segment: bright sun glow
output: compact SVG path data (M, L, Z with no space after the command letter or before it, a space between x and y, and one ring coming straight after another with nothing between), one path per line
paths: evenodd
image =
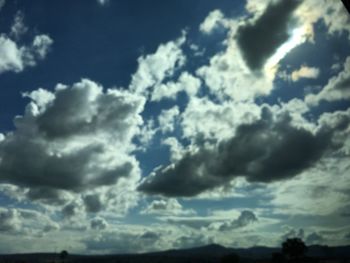
M278 63L294 48L307 40L310 36L310 31L306 26L302 26L294 29L289 40L281 46L278 49L275 53L267 62L264 67L264 71L266 76L271 80L273 80L275 76L275 74L278 68Z

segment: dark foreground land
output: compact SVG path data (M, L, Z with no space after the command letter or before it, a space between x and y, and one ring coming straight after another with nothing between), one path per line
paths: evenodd
M290 262L301 263L305 262L340 263L350 263L350 246L337 247L317 246L309 246L307 254L303 258L295 260L279 260L273 257L280 252L280 248L256 247L245 249L240 249L226 248L216 244L202 247L179 250L172 250L160 252L140 254L114 255L69 255L64 259L60 258L60 254L50 253L22 254L0 255L0 263L48 263L52 262L59 263L92 263L96 262L103 263L159 263L165 262L176 263L182 262L187 263L195 262L208 263L225 262L223 263L250 262ZM236 254L238 258L230 258L226 256Z

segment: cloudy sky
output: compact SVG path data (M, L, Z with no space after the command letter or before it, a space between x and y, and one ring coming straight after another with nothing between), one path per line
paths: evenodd
M230 247L277 246L287 237L301 237L307 244L350 245L350 17L340 1L326 0L219 0L139 1L135 0L19 1L0 0L0 253L67 250L71 253L130 253L192 247L215 243Z

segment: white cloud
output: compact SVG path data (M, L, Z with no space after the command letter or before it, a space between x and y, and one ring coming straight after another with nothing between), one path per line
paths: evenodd
M97 0L98 3L102 6L103 6L109 3L109 0Z
M344 69L337 75L333 77L329 80L327 84L319 93L315 94L310 94L306 96L305 100L309 105L313 106L317 105L322 101L336 101L350 98L350 57L347 58L344 63Z
M210 225L209 228L218 229L216 230L220 231L224 232L238 229L243 228L259 220L257 219L256 215L253 212L248 210L243 210L240 214L236 219L232 219L228 221L222 222L215 224L215 223Z
M251 182L271 183L275 181L281 181L295 177L311 168L326 156L331 156L338 151L342 150L346 142L337 140L338 135L345 132L350 122L348 118L333 127L328 124L312 131L312 125L298 125L298 120L295 124L292 113L277 110L272 107L264 106L261 109L260 118L247 124L241 124L231 131L231 137L221 140L214 144L200 136L196 143L197 147L189 148L183 155L181 159L167 166L157 168L142 182L138 189L149 194L156 194L171 197L191 197L222 186L230 186L231 181L242 176ZM285 149L289 149L287 157Z
M39 59L44 59L46 56L48 52L50 47L53 43L53 41L49 36L45 35L36 35L33 41L32 48L33 52L36 54Z
M38 61L43 60L46 56L53 41L49 36L45 35L37 35L34 39L32 45L28 46L19 46L12 40L5 35L0 35L0 74L9 71L13 71L17 73L23 71L25 67L32 67L36 65Z
M33 235L39 237L46 233L59 230L60 226L48 216L44 213L41 213L35 210L28 209L14 208L9 208L5 209L0 206L0 231L4 235L16 235L20 236Z
M140 177L139 165L132 153L135 148L132 142L133 137L139 132L139 127L143 122L140 115L144 105L144 98L124 90L110 89L104 92L102 87L93 81L84 79L70 87L60 84L51 92L40 89L25 95L31 99L24 115L16 117L15 121L16 131L6 134L5 139L0 142L0 182L13 184L24 188L28 198L47 204L64 204L73 197L65 197L67 192L72 194L77 202L83 197L97 194L107 208L123 213L136 204L138 198L135 192L136 184ZM85 202L88 211L99 211L91 198Z
M174 106L173 108L166 110L162 110L162 111L158 117L159 126L160 130L164 133L169 132L173 132L176 119L178 119L178 117L180 113L178 106Z
M260 107L253 103L247 103L228 101L220 103L215 103L205 97L202 98L192 97L189 102L185 110L181 116L181 126L183 130L183 136L194 142L204 141L221 140L228 139L234 132L235 128L241 124L248 124L259 118L260 114Z
M171 199L166 199L156 200L152 201L145 209L141 211L141 214L149 214L166 216L177 215L183 215L181 216L188 215L194 215L195 211L191 209L186 209L175 199L169 198Z
M323 216L340 214L350 203L350 199L348 194L346 194L346 186L350 184L350 180L347 175L348 163L348 157L336 158L326 158L313 168L303 173L294 179L269 185L267 190L274 196L270 203L274 208L275 213L290 215L302 215ZM303 199L303 203L299 201Z
M6 34L0 34L0 74L5 72L12 71L17 73L23 71L27 67L32 67L36 65L39 61L45 59L49 50L53 43L53 40L47 35L43 34L35 35L33 40L31 44L26 44L22 45L10 38L12 37L17 40L29 30L23 22L24 14L19 10L14 17L14 21L11 28L9 36ZM4 4L4 1L1 3Z
M1 209L0 212L0 232L12 232L17 231L19 230L21 226L19 218L19 214L17 210L15 209L7 209L5 210Z
M296 82L302 78L316 79L319 75L320 71L318 68L305 66L304 65L299 68L300 69L295 70L291 73L291 77L292 81Z
M174 41L171 41L165 44L161 44L158 48L155 53L144 56L138 57L138 68L136 72L132 77L131 83L129 89L133 92L140 94L147 94L149 93L148 89L163 82L164 78L172 76L177 68L182 66L185 62L186 58L185 55L181 49L181 47L184 43L186 39L185 32L181 37Z
M183 72L179 77L177 82L172 81L162 84L156 85L154 88L151 98L152 101L159 101L165 98L172 99L176 99L176 96L179 92L184 91L190 97L196 95L201 85L201 81L197 78L187 72Z
M185 152L184 148L180 142L178 141L176 137L166 137L161 143L169 147L170 153L170 160L173 162L179 160Z
M19 72L23 70L24 66L23 57L23 49L19 48L15 42L3 35L1 35L0 38L0 74L9 71Z
M20 11L18 11L15 16L14 19L14 21L11 27L11 30L10 35L14 37L16 39L18 39L24 34L28 31L28 29L25 25L23 19L24 21L24 16L22 12Z
M160 233L152 231L146 231L142 229L128 226L123 226L123 228L107 232L103 232L97 235L87 237L82 241L85 245L87 250L91 253L103 254L110 253L116 254L127 253L131 253L135 251L142 252L156 251L162 248L164 249L164 243L160 241L162 237Z
M317 5L310 19L304 14L314 0L304 0L294 11L289 30L286 39L274 47L274 52L260 59L263 65L259 74L252 70L237 42L237 29L257 22L275 0L269 1L249 0L246 5L250 21L226 18L219 10L212 11L200 26L201 32L208 35L220 27L228 29L228 37L222 44L226 48L212 57L208 64L198 68L195 76L186 71L178 72L187 60L182 49L186 40L185 35L176 40L160 45L153 54L141 56L129 87L131 91L116 89L105 90L94 81L84 80L71 86L59 84L54 91L40 89L23 95L31 99L23 116L15 117L15 131L0 136L0 191L13 201L24 202L30 201L56 216L61 212L64 218L59 224L46 215L40 217L38 211L6 210L0 208L0 229L4 237L0 242L2 248L7 248L6 243L14 244L26 251L63 246L71 246L72 250L94 253L138 252L197 246L214 242L234 246L275 245L280 235L276 233L276 225L282 224L277 215L314 216L327 216L344 212L350 205L347 187L350 183L347 175L350 146L348 113L324 115L313 123L303 118L309 111L309 105L298 99L269 107L269 114L253 101L258 97L270 94L279 63L290 50L306 41L312 41L314 23L322 18L331 34L344 31L348 26L336 24L331 18L345 22L338 5ZM139 210L140 216L154 219L148 226L122 224L119 217L138 204L141 194L135 192L141 172L133 151L147 148L154 135L170 134L176 130L182 137L159 138L162 144L169 146L171 164L154 170L149 179L176 171L178 176L167 184L165 176L157 181L158 185L152 193L175 196L174 189L187 196L209 189L198 196L198 202L226 197L248 197L250 201L259 197L259 190L265 194L257 206L270 206L263 213L240 210L210 211L208 217L197 216L197 212L174 198L152 199ZM47 35L36 35L30 45L20 45L6 35L0 35L0 73L8 71L19 72L45 58L53 42ZM337 95L333 92L347 82L349 65L345 64L344 71L330 80L317 99L336 100L344 95L343 91ZM155 102L169 99L172 107L144 123L141 117L146 97ZM316 78L319 74L318 68L303 66L290 74L293 82L303 78ZM290 180L251 185L247 180L269 181L269 175L277 176L277 172ZM305 235L311 244L326 236L316 228ZM187 93L188 105L173 106L179 92ZM25 26L21 17L13 26L13 38L21 35L20 25ZM323 152L330 144L336 152L321 158L313 151ZM206 98L199 91L208 87L210 92ZM294 172L280 169L293 164ZM200 47L191 45L192 52L200 52ZM222 179L214 173L218 170L227 177ZM235 230L234 238L225 232ZM264 213L275 217L271 218L260 217ZM16 239L11 233L24 234ZM109 0L97 0L102 6ZM242 199L242 207L251 204ZM135 144L135 138L140 140L141 146ZM323 15L324 10L334 10ZM299 233L288 231L290 235Z
M225 50L214 55L210 60L209 65L200 66L196 71L196 75L202 78L209 89L209 92L221 100L228 98L230 98L236 101L245 101L252 100L260 96L268 95L273 88L273 82L278 67L278 63L292 46L294 46L300 42L296 42L292 45L287 46L281 49L284 52L279 52L277 56L267 61L265 66L259 74L255 74L247 65L243 57L241 52L236 52L240 50L240 49L236 41L237 33L237 28L240 26L238 20L232 20L230 23L230 30L227 39L222 43L226 45Z
M308 28L309 32L312 32L315 23L321 20L323 21L328 29L328 34L335 35L336 33L347 32L350 38L350 18L346 9L343 5L341 1L337 2L330 1L324 0L307 0L302 3L296 13L296 14L304 24L305 27Z
M215 10L209 13L209 14L202 23L201 23L199 28L201 32L206 33L204 34L209 34L219 26L227 26L228 22L225 18L223 14L220 10Z
M203 79L209 88L211 93L222 99L229 97L239 101L253 99L257 97L270 94L280 61L292 50L297 46L307 41L313 41L313 24L323 18L323 14L326 10L318 3L313 2L316 7L317 11L312 10L311 0L298 3L294 1L289 1L286 3L283 1L262 1L249 0L246 5L246 10L254 16L250 19L243 21L237 18L231 19L223 18L221 13L217 11L210 14L202 25L204 31L205 27L209 33L219 21L225 21L225 24L229 31L227 39L223 42L227 47L225 51L220 52L211 58L210 64L199 68L196 73ZM264 30L259 30L268 26L271 37L267 38ZM315 18L305 18L310 11ZM259 49L257 49L256 42L260 42ZM314 70L312 76L318 75ZM331 9L331 3L326 5ZM337 3L338 8L342 3ZM266 44L260 43L262 40ZM274 37L275 33L278 37Z
M6 2L6 0L0 0L0 12L1 10L5 4Z

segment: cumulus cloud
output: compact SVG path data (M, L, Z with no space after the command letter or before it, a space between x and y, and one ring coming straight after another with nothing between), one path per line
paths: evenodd
M313 105L318 105L322 101L327 101L331 102L346 99L350 99L350 57L347 57L344 63L344 69L337 75L333 77L329 80L327 84L319 93L315 94L310 94L306 96L305 100L308 104Z
M104 208L102 201L101 203L101 198L99 194L89 194L91 195L87 195L83 198L86 210L88 212L96 213L100 211Z
M209 34L213 32L217 27L222 26L227 26L228 23L225 18L223 14L220 10L213 10L215 11L211 11L207 17L205 19L200 25L200 31L204 33L205 34Z
M4 35L0 35L0 74L9 71L19 72L23 71L25 67L29 67L36 66L37 62L45 58L53 41L49 36L45 35L39 35L34 38L32 45L28 46L19 46L12 40Z
M302 78L305 78L314 79L318 77L320 72L318 68L305 66L304 65L299 68L300 69L295 70L291 73L291 77L292 81L296 82Z
M20 216L17 210L15 209L4 209L6 210L1 209L0 212L0 232L11 232L16 231L20 229L21 225L19 217Z
M178 117L180 113L178 106L174 106L173 108L166 110L162 110L161 114L158 116L158 120L160 129L163 133L169 132L173 132L174 130L175 121Z
M72 199L72 195L69 194L69 192L62 190L55 189L51 189L46 187L34 187L36 188L31 188L24 192L26 196L26 198L28 198L31 200L36 200L44 204L47 204L62 205L66 203L70 200Z
M111 89L104 92L101 86L92 81L85 79L69 87L59 83L53 92L38 90L25 95L31 100L26 109L24 116L18 116L15 120L16 131L6 134L5 139L0 142L0 182L13 184L30 189L28 197L35 199L43 199L48 198L55 199L66 191L73 193L84 193L90 189L102 186L114 186L119 185L125 189L132 189L138 180L140 175L137 161L131 152L134 148L132 141L133 137L139 132L139 126L143 123L140 113L143 109L144 99L125 90ZM88 211L98 211L101 207L97 199L85 194L85 204ZM117 197L117 193L112 194L107 190L103 190L108 198Z
M8 71L13 71L18 72L22 71L24 67L22 59L23 57L23 51L19 48L15 42L3 35L1 35L0 38L0 73L2 73Z
M196 95L200 87L201 83L201 81L197 78L187 72L182 72L177 82L175 82L171 81L163 84L156 85L154 88L151 98L152 101L159 101L165 98L172 99L176 99L176 95L180 92L184 91L189 97Z
M60 225L55 222L49 222L44 226L43 231L45 233L52 232L60 230Z
M90 221L90 225L91 229L98 230L103 230L107 228L108 226L108 224L106 220L100 217L95 217L97 218L94 218Z
M251 211L245 210L241 212L240 216L236 219L229 221L221 223L217 226L216 227L219 231L223 231L223 232L232 230L245 227L257 221L258 220L254 213Z
M254 103L244 102L234 102L229 100L219 103L214 102L206 97L199 98L197 97L192 97L189 101L185 110L181 115L181 127L183 132L183 136L193 142L193 143L201 145L206 141L215 141L232 138L232 131L236 129L237 126L244 124L248 124L260 118L260 107Z
M32 52L33 62L32 60L31 64L35 65L35 59L40 59L40 60L44 59L49 51L49 49L53 43L53 41L49 36L45 35L36 35L34 39L32 45Z
M168 215L166 216L173 215L191 215L195 214L195 211L191 209L184 209L182 205L175 199L165 199L161 200L155 200L150 203L142 212L141 210L141 214L147 214L164 215Z
M160 236L147 231L142 232L140 231L118 231L104 232L97 236L91 237L82 241L85 245L87 250L91 251L95 253L131 253L135 251L143 252L153 250L155 250L159 245L158 243Z
M280 46L288 40L290 36L288 32L289 26L293 13L301 2L302 1L287 0L289 1L279 1L268 5L265 11L261 16L251 23L242 26L238 29L237 42L245 60L250 69L260 71L269 57L271 57L277 50Z
M350 183L347 173L348 167L348 156L341 157L337 153L338 157L329 157L322 160L314 167L302 173L300 177L293 178L292 180L281 182L268 186L267 190L271 195L270 205L274 208L275 213L287 215L291 214L304 216L306 215L319 217L318 216L325 217L340 214L345 210L350 201L350 197L347 193L346 185ZM301 198L303 202L298 202ZM329 221L334 221L334 218Z
M275 115L266 107L262 109L260 120L247 124L243 124L237 127L234 136L229 139L221 141L216 147L201 147L196 150L187 152L180 160L166 167L158 168L144 180L138 190L151 194L159 194L167 196L193 196L216 187L225 185L235 178L243 176L250 182L270 182L292 178L309 168L325 154L333 150L332 137L332 129L320 129L314 132L302 127L295 127L292 123L292 119L288 113L283 113Z
M260 75L252 74L245 64L239 52L237 52L238 47L235 41L229 40L225 51L220 52L210 58L209 64L199 67L196 71L196 75L203 79L204 82L209 89L209 93L217 98L221 101L225 101L228 97L236 101L248 101L260 96L269 94L273 87L272 82L274 76ZM235 34L235 29L228 35L233 38Z
M18 39L29 30L28 29L25 25L24 22L24 16L22 12L20 11L18 11L15 16L14 19L14 21L11 27L11 30L10 35L14 37L16 39Z
M41 213L35 210L24 209L18 208L7 208L5 209L1 207L0 210L0 231L5 235L11 234L12 235L19 235L21 236L29 234L37 236L41 236L45 233L55 231L60 229L60 226L48 216L44 213Z
M165 78L173 75L176 69L184 65L186 58L184 53L181 48L184 43L186 39L185 32L181 37L174 41L171 41L165 44L161 44L158 48L155 53L144 56L138 57L138 69L132 77L131 83L129 88L133 92L141 94L147 94L150 92L148 89L160 84Z
M223 101L228 97L236 101L245 101L254 99L258 97L270 94L274 86L274 80L278 71L280 61L293 49L304 42L313 40L313 26L318 20L322 18L322 12L318 12L317 19L310 20L305 18L306 14L310 11L305 2L310 1L264 1L248 0L246 6L246 8L249 13L249 17L233 18L222 17L218 12L214 12L209 15L205 21L212 21L208 25L208 30L215 25L220 24L224 25L227 30L227 37L222 43L226 50L220 51L210 59L209 65L200 66L196 71L197 76L201 77L211 93Z
M83 211L83 207L81 203L82 202L76 201L72 201L64 206L61 211L63 218L67 219L71 219L78 216L79 215L81 215Z
M75 241L72 247L84 250L83 246L93 253L120 253L149 251L174 247L181 248L198 246L220 241L221 244L245 246L264 244L264 240L280 239L280 233L269 233L272 224L281 223L276 215L268 220L259 213L246 210L258 192L268 193L268 206L279 215L318 215L339 214L347 209L349 203L347 170L349 149L349 113L325 114L314 123L304 119L312 106L324 99L331 101L349 97L342 91L341 95L315 94L317 103L295 99L283 104L284 113L277 105L262 108L254 100L270 93L274 87L274 79L278 64L289 49L313 37L313 24L322 19L330 33L346 31L348 26L336 21L348 21L337 5L321 0L321 5L315 0L295 1L273 0L269 1L247 0L248 17L228 18L219 10L212 11L199 27L207 40L218 29L228 34L226 39L220 43L223 49L207 60L208 64L195 69L190 67L181 72L185 64L187 47L197 56L203 48L195 45L185 46L187 36L183 35L176 40L160 45L154 53L140 57L128 90L118 89L107 90L88 79L69 86L60 84L52 91L41 89L24 94L30 101L23 116L15 117L15 131L0 135L0 192L17 201L28 199L55 214L60 211L60 224L47 217L40 217L37 212L23 211L19 209L0 209L0 232L7 235L22 233L44 235L60 230L60 240L67 240L65 231L83 231L84 240ZM155 134L180 137L159 138L162 144L169 146L171 164L157 168L140 183L139 190L147 194L156 194L168 197L186 196L191 197L204 193L204 198L221 197L233 188L246 188L241 196L249 195L249 200L243 198L239 210L224 216L216 214L204 217L175 198L149 199L138 213L151 221L150 230L140 225L137 230L119 224L119 213L135 206L141 194L134 191L140 180L139 164L134 155L135 150L145 150ZM22 14L17 13L9 35L0 35L0 73L8 71L19 72L45 58L54 42L46 35L34 36L32 43L22 45L17 42L27 30ZM291 229L284 237L302 236L309 245L324 242L324 234L317 230L307 233ZM318 77L320 71L314 67L301 66L288 76L294 81ZM329 81L329 90L346 90L348 71L346 64L343 71ZM146 97L161 113L144 122L141 117ZM266 227L265 220L270 224L265 237L247 234L251 227ZM278 53L271 73L263 67ZM314 18L308 18L306 10L314 2ZM165 235L153 229L155 225L168 230ZM233 230L236 234L233 239L224 233ZM109 0L97 0L98 4L105 5Z
M23 21L24 16L22 12L18 11L15 16L9 35L5 34L4 33L0 35L0 74L7 72L12 71L17 73L23 71L27 67L32 67L36 65L40 61L44 59L49 51L54 41L47 35L43 34L35 35L32 43L28 44L20 44L16 42L21 36L25 34L28 30ZM0 5L0 9L5 2L4 0ZM16 41L12 40L13 37Z
M328 30L327 29L329 35L333 36L337 34L345 32L350 38L350 18L347 11L342 2L332 2L325 0L307 0L302 3L299 8L296 12L296 14L304 24L307 27L312 31L315 23L321 20L324 23Z

